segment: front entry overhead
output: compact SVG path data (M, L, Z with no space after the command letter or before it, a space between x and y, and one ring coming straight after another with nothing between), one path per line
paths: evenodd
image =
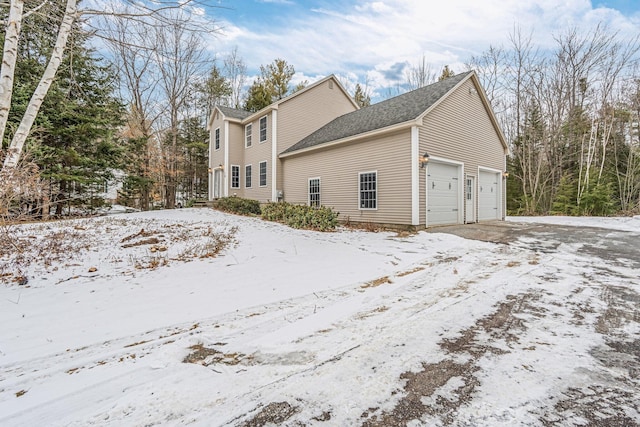
M459 222L460 191L459 188L459 165L431 162L428 164L427 179L427 220L428 226L438 225L455 224Z
M479 219L480 221L501 219L499 205L500 196L499 192L500 174L499 172L479 170Z

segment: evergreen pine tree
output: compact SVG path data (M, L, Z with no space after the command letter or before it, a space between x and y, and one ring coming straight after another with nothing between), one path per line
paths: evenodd
M114 75L108 67L103 66L93 50L86 46L86 38L77 29L70 39L64 60L46 97L27 141L27 149L40 169L43 178L48 179L57 204L56 213L61 214L65 205L70 206L69 202L90 207L97 201L93 199L104 190L105 183L113 178L113 171L121 166L121 148L116 137L117 128L121 123L123 107L115 96ZM55 39L56 29L43 15L33 14L25 23L24 36L20 42L20 54L16 66L16 81L6 137L10 138L18 125L46 63L51 44L51 38Z

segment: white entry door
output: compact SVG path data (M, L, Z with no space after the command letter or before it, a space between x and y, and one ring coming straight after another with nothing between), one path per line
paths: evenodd
M223 194L223 171L220 169L216 169L214 172L214 187L213 195L214 199L222 198Z
M466 223L476 223L475 187L475 177L471 176L467 176L465 179L465 213Z
M427 222L428 226L438 225L455 224L460 223L459 216L460 203L459 190L459 166L452 164L430 162L428 165L427 178Z
M488 220L495 220L500 219L500 213L499 204L500 196L499 192L500 176L500 172L484 171L479 172L479 221Z

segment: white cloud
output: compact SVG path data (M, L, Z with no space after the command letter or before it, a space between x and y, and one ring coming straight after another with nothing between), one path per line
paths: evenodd
M552 46L554 35L572 26L592 26L601 21L620 31L621 35L637 33L638 18L624 16L613 9L592 8L590 0L533 0L525 2L518 0L449 0L439 3L437 8L422 0L387 0L360 3L346 2L329 7L311 9L308 13L288 18L285 25L247 29L232 26L224 31L230 36L228 41L220 40L221 44L237 45L249 68L268 63L279 57L294 65L298 71L309 75L354 74L362 81L368 75L372 89L376 90L397 84L397 74L389 73L392 64L414 63L424 54L427 61L438 69L448 63L455 71L461 71L466 60L487 50L490 45L507 45L509 33L518 25L526 33L533 30L535 44L543 48Z
M378 1L376 2L369 2L362 5L356 5L355 10L359 12L364 12L371 11L379 14L384 13L389 13L394 10L383 2Z

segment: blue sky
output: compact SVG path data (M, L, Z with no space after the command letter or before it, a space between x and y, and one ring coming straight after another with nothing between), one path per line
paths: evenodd
M212 10L213 16L222 28L220 35L210 41L210 49L219 59L236 46L252 77L257 73L260 65L270 63L276 58L283 58L297 69L294 83L303 80L314 81L332 73L338 75L348 88L358 82L366 85L376 98L403 84L407 67L418 62L424 56L437 72L446 64L454 70L462 71L465 62L473 55L479 55L490 46L507 45L509 33L517 25L526 32L532 32L536 44L544 48L553 45L553 36L569 27L590 28L603 21L624 38L640 33L640 0L634 0L525 0L448 0L436 2L420 0L326 0L310 1L288 0L217 0L220 8Z

